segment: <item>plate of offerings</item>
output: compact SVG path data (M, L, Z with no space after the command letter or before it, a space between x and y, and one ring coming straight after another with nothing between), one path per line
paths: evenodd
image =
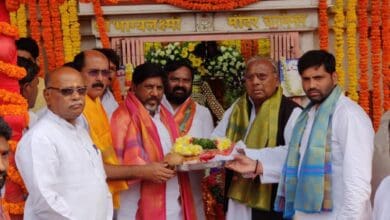
M169 154L165 155L164 161L169 164L169 166L174 168L178 171L185 171L202 170L210 168L223 167L225 162L229 157L233 149L233 145L231 141L227 138L206 139L204 138L196 138L188 136L184 136L177 139Z

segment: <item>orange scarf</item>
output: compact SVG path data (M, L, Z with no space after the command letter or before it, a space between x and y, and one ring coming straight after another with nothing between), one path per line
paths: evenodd
M188 98L179 108L176 112L174 116L174 118L175 122L179 125L180 135L181 136L182 136L186 135L189 131L192 125L192 124L196 110L196 103L190 98Z
M94 143L102 153L102 156L104 163L112 165L118 165L119 163L117 158L112 144L112 140L109 122L107 116L101 103L99 98L96 98L94 102L88 95L85 97L86 102L83 114L87 121L89 127L89 131L91 138ZM113 200L114 208L119 208L120 205L119 192L127 189L127 185L126 181L108 181L108 183L110 190L113 195Z
M159 136L156 128L148 112L134 94L130 92L125 101L120 107L119 113L112 118L118 117L119 120L112 120L112 130L115 131L114 141L117 153L122 159L123 164L130 165L139 165L146 164L150 162L157 162L162 161L164 156ZM133 180L128 182L130 186L141 181L141 187L140 191L141 195L138 204L138 210L136 216L137 219L153 219L166 220L166 193L166 183L155 183L148 181L143 181L139 180ZM196 220L196 215L189 179L187 173L178 173L178 177L180 189L183 212L185 220ZM178 136L178 129L172 116L165 107L160 106L160 119L170 133L172 143ZM126 129L123 124L127 117L129 122ZM127 113L122 112L123 108L126 108Z

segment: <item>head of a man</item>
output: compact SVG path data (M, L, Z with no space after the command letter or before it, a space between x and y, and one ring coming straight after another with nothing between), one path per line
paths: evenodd
M54 113L65 120L74 125L76 119L82 112L84 108L85 102L85 95L87 91L87 88L84 82L84 80L80 72L73 68L65 66L67 67L61 67L48 74L46 74L45 79L45 84L44 97L47 103L48 108Z
M166 78L165 89L165 93L166 97L170 103L174 106L178 106L187 100L190 96L192 92L192 85L194 74L194 70L191 65L187 62L183 60L184 61L174 61L168 62L165 67L165 71L167 75Z
M28 106L29 108L33 108L35 104L37 95L38 93L38 85L39 81L38 76L39 68L37 64L28 59L19 56L17 62L18 66L25 68L26 72L27 73L25 77L19 80L20 92L24 98L26 98L28 102Z
M145 63L135 67L132 80L132 89L135 95L144 106L148 110L151 115L155 114L159 106L163 96L164 90L163 83L164 77L164 73L160 65L156 64L149 63Z
M97 48L93 49L96 50L104 54L108 60L109 62L109 69L111 72L111 76L104 80L104 82L106 86L106 90L111 86L112 78L115 77L116 72L119 70L120 64L120 58L116 52L113 49L109 48Z
M90 98L94 100L95 99L103 94L106 88L107 82L112 73L109 69L109 62L105 55L98 51L94 50L88 50L79 53L75 57L73 61L73 65L77 70L81 72L87 86L87 93Z
M37 62L37 59L39 55L39 49L38 45L34 39L30 38L18 38L20 39L16 41L17 53L17 54L19 57L23 57L32 61L35 63Z
M269 98L276 92L279 85L279 78L277 68L275 63L271 60L266 58L260 57L254 57L249 59L247 63L246 68L244 75L244 79L246 91L248 95L252 100L257 107L260 106L263 102Z
M0 118L0 189L4 186L6 178L8 165L9 165L9 159L8 161L9 153L9 147L8 140L10 140L12 132L13 131L11 129L1 116Z
M314 103L318 104L324 101L332 91L337 83L337 75L335 71L335 59L333 55L323 50L314 50L306 52L299 60L298 63L298 71L301 76L302 80L302 86L308 98Z

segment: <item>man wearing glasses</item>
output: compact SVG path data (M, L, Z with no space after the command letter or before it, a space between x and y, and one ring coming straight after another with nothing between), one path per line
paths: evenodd
M112 208L111 195L108 189L100 151L96 148L87 132L77 119L81 114L84 108L87 89L82 76L78 71L70 67L62 67L46 75L44 95L48 108L47 112L41 118L22 138L16 152L16 163L26 185L29 195L26 202L24 219L88 219L107 220L112 219Z

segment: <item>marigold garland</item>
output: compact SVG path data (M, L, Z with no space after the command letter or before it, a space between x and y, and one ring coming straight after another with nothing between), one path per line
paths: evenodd
M121 89L119 81L115 75L112 79L112 84L111 82L114 97L115 99L119 104L123 102L123 98L122 96Z
M357 20L356 13L356 0L347 0L347 11L346 18L347 28L346 32L347 36L347 48L348 68L347 66L348 74L348 88L349 96L353 101L358 101L357 86L358 82L357 81L357 66L356 43Z
M319 3L319 35L320 45L320 49L327 50L328 50L328 17L327 10L328 6L327 4L327 0L320 0Z
M360 69L359 85L360 89L359 94L359 103L364 110L365 110L368 115L370 111L369 101L369 97L368 70L368 53L369 49L368 44L368 19L367 14L368 0L360 0L358 6L358 18L359 26L358 24L359 38L359 55L360 53L359 62L359 71Z
M51 26L52 24L53 37L55 56L55 67L59 67L63 65L64 62L63 43L62 33L61 26L60 14L58 6L57 0L49 0L50 4Z
M252 3L258 2L258 0L185 0L187 1L179 0L155 0L156 3L167 4L173 5L179 7L191 10L212 11L226 10L230 10L248 5Z
M77 7L77 1L75 0L69 0L68 3L69 18L70 32L70 36L72 43L72 48L73 52L72 58L80 52L81 42L80 29L80 25L78 20Z
M19 7L20 1L18 0L5 0L5 4L8 11L11 12L15 12Z
M11 92L7 90L3 89L0 89L0 102L2 105L7 104L28 105L27 104L27 102L25 98L18 93Z
M26 7L24 3L22 3L16 13L17 23L18 30L19 32L19 36L22 37L27 37L27 20L26 11Z
M335 51L336 67L336 71L338 75L338 82L341 87L344 88L345 80L345 75L343 66L344 54L344 23L344 19L345 19L343 10L344 8L344 1L342 0L335 0L335 8L334 25L333 30L334 28L335 36Z
M371 49L372 53L371 57L372 75L373 97L373 120L374 128L377 129L379 125L382 112L381 110L382 104L380 87L381 73L381 42L380 35L381 11L380 6L381 8L380 0L371 0L372 11L371 14Z
M15 203L8 202L4 199L2 199L3 208L9 213L12 214L16 215L20 215L24 214L24 207L25 203L24 201Z
M105 21L103 16L103 12L101 7L100 0L92 0L94 10L96 18L96 22L98 27L99 34L103 48L110 48L110 43L108 35L107 36Z
M16 26L17 26L17 23L16 12L11 12L9 13L10 17L10 24Z
M387 42L390 42L390 1L388 0L383 0L382 3L382 42L386 42L386 43L381 44L383 45L382 54L382 77L383 85L384 109L385 111L390 110L390 90L389 92L390 86L390 44L388 43Z
M15 39L19 38L19 32L16 26L15 25L11 25L6 22L0 22L0 34L1 34L12 37L17 38Z
M42 26L42 30L43 44L47 56L48 68L49 71L53 71L56 67L56 60L54 51L53 38L53 32L51 22L50 14L50 10L48 4L48 0L39 0L40 12L41 12L42 20L41 24Z
M61 25L63 36L62 34L63 39L64 57L65 62L69 62L73 60L72 43L71 39L70 28L69 13L68 11L69 5L67 0L65 0L63 4L61 4L59 8L61 16Z
M24 68L16 66L17 65L10 64L0 60L0 73L2 73L7 76L11 78L14 78L18 80L21 79L26 76L26 71Z
M37 5L36 0L28 0L28 10L29 14L30 26L31 37L37 42L39 49L39 51L42 51L41 36L40 28L40 24L38 20L37 13ZM40 69L39 76L41 76L42 77L44 73L44 60L42 56L42 53L40 53L38 58Z
M270 54L270 39L268 38L261 38L257 40L258 48L258 52L257 54L264 57L268 57Z

